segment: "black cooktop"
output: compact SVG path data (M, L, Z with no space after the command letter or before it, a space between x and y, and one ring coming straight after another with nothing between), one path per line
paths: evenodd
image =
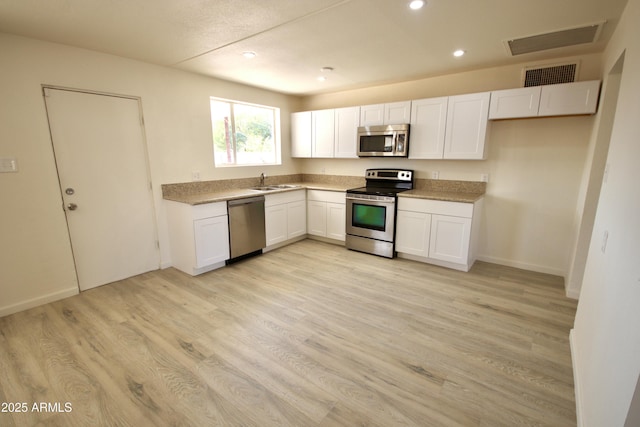
M356 194L369 194L394 197L399 193L405 191L409 190L409 188L394 188L386 187L370 186L366 186L347 190L347 193Z

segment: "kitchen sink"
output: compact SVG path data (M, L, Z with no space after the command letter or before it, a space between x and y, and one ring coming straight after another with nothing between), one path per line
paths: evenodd
M254 190L265 191L271 191L284 189L295 188L301 187L297 185L281 184L282 185L278 185L260 186L252 187L250 188Z
M298 188L300 187L299 185L287 184L281 184L279 185L272 185L268 187L272 188L281 189Z

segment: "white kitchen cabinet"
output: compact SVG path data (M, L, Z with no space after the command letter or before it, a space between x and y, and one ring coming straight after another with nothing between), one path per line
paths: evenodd
M334 157L339 158L357 158L357 131L360 121L360 107L348 107L344 108L339 108L335 110L335 134Z
M600 80L579 82L512 89L496 91L491 92L489 119L501 119L534 117L591 114L596 112L600 86Z
M203 268L214 264L223 262L229 258L228 231L228 218L226 214L218 217L207 218L194 221L194 233L196 253L196 268Z
M334 157L335 127L335 109L329 109L325 110L312 111L311 115L312 119L312 133L311 142L312 152L311 157L318 158L330 158Z
M386 125L395 124L405 124L410 122L411 118L411 101L403 101L397 102L384 104L384 123L382 123Z
M303 112L291 113L291 156L299 158L307 158L311 157L312 151L312 146L311 142L312 134L312 116L311 111L307 111Z
M345 238L345 221L346 201L344 192L340 192L313 190L308 190L307 199L307 233L312 236L316 236L344 242Z
M490 96L489 92L461 95L449 97L448 105L444 152L443 159L485 159L485 144L489 128L488 115Z
M306 213L305 190L294 191L265 195L265 228L267 248L306 235Z
M435 98L416 100L412 101L411 106L411 113L409 141L409 158L414 159L443 159L447 115L448 97Z
M572 115L583 114L592 114L596 112L600 86L600 80L590 81L542 86L538 116L544 116Z
M172 266L190 275L197 275L223 266L230 255L229 248L229 238L227 208L226 202L211 203L193 206L188 204L165 200L171 250Z
M429 240L431 228L431 214L422 212L417 212L405 210L398 210L396 218L396 251L427 258L429 253Z
M411 118L411 100L391 103L366 105L360 107L360 126L386 125L391 124L405 124L410 122Z
M498 119L515 118L534 117L538 115L538 109L540 104L541 86L529 87L495 91L491 92L491 96L489 114L489 119Z
M380 125L384 124L384 104L374 104L370 105L360 106L360 126L367 126Z
M482 199L472 203L466 203L399 197L396 224L396 252L402 257L464 271L468 271L475 261L479 225L482 203Z
M327 212L327 237L334 240L345 241L345 234L346 224L345 220L346 204L327 202L326 206Z
M466 264L468 258L470 241L471 218L467 218L444 215L432 215L431 222L431 231L429 241L429 257L433 259L459 264Z

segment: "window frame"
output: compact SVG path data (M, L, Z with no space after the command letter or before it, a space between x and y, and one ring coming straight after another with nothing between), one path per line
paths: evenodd
M278 165L282 165L281 133L280 108L273 106L210 96L209 99L209 104L212 134L211 142L213 151L213 162L215 168L263 166ZM253 107L270 110L272 114L273 126L273 133L272 137L275 157L274 162L270 163L238 163L238 157L236 135L236 129L235 106L238 105L249 107ZM233 163L216 163L216 150L214 137L213 135L215 122L213 115L213 102L229 103L229 108L230 114L229 121L231 128L230 134L232 142L231 144L233 152Z

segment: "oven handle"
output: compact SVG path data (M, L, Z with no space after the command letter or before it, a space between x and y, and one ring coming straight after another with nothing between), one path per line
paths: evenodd
M363 198L356 197L350 196L346 196L346 200L350 200L362 202L385 203L383 204L395 204L395 199L391 200L378 200Z

